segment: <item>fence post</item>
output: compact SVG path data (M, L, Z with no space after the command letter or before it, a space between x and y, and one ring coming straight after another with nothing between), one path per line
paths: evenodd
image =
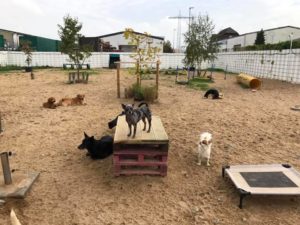
M117 97L120 98L120 63L122 62L118 61L120 62L116 62L117 66Z
M0 133L4 132L4 124L3 119L0 111Z
M0 154L1 158L1 162L3 171L4 181L5 185L13 184L12 183L12 181L10 168L8 156L9 156L8 152L4 152Z
M138 60L136 64L137 68L137 84L140 85L141 85L141 80L140 67L140 63Z
M159 83L159 63L160 65L159 59L156 64L156 98L158 98Z

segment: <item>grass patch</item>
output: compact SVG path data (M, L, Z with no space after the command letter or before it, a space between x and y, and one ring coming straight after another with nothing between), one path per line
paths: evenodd
M8 65L6 66L0 66L0 73L12 72L17 71L21 71L21 72L25 71L24 69L25 67L13 65ZM32 66L33 70L33 71L37 69L47 69L52 68L54 67L44 66Z
M209 89L209 84L212 83L213 83L213 81L207 78L201 77L196 77L196 78L189 80L188 84L187 85L188 87L198 90L202 90L204 91Z
M125 93L125 98L134 98L134 100L141 101L154 102L157 98L156 91L156 87L154 86L141 86L136 84L132 84L134 85L127 87Z

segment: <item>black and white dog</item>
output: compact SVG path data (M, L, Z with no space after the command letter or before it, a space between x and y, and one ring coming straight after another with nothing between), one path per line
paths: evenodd
M103 159L109 156L113 153L113 138L110 136L103 136L100 140L96 140L93 136L89 137L84 131L84 138L82 142L77 148L81 150L86 149L88 150L87 156L91 156L92 159Z
M213 99L222 99L223 95L220 93L219 92L217 89L212 88L208 90L207 90L204 96L204 98L208 98L211 94L212 98Z
M149 127L147 132L149 133L151 129L151 123L152 117L151 112L149 108L147 103L146 103L143 102L138 105L138 108L134 109L134 104L130 105L131 104L124 105L126 104L122 104L122 107L125 113L126 119L129 129L128 137L130 137L132 133L132 131L131 127L133 126L134 129L132 138L133 137L134 138L136 134L136 128L139 121L142 120L144 124L144 128L143 129L145 132L146 128L146 118L148 121Z

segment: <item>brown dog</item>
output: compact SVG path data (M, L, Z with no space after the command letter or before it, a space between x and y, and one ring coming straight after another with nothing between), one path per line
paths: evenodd
M56 101L54 97L49 97L47 102L43 103L43 107L46 108L55 109L57 105L55 104L55 100Z
M84 103L83 103L85 95L78 94L75 98L63 98L58 102L57 106L67 106L80 105L84 105Z

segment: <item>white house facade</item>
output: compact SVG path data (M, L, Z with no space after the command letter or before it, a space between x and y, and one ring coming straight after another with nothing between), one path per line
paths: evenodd
M281 27L265 30L264 29L265 39L265 43L268 44L276 44L276 43L288 41L298 39L300 38L300 28L291 26L284 26L286 27ZM257 32L253 32L240 35L236 37L231 38L222 40L218 42L220 45L220 51L232 51L237 48L253 45L254 45L258 30Z
M124 34L124 32L117 32L119 33L115 33L106 35L99 36L100 39L104 42L109 42L111 46L115 48L117 50L125 52L131 52L132 50L132 45L129 44L129 39L125 39ZM164 37L154 36L150 36L149 40L147 41L150 45L151 43L151 47L155 47L159 48L161 53L163 52L163 47ZM139 33L135 32L138 34L142 34L143 33Z

